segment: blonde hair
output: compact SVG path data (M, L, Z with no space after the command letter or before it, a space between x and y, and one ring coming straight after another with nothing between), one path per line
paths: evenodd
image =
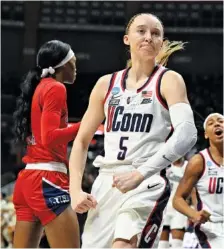
M187 42L177 41L170 41L167 39L166 38L163 42L163 44L159 53L156 57L155 59L157 64L159 64L165 66L166 66L170 55L177 51L183 50L186 43ZM156 16L150 13L138 13L132 17L128 23L126 28L125 33L128 34L131 24L134 22L135 18L139 16L144 14L149 15L151 15L157 18L160 22L163 28L163 25L160 19ZM127 61L127 67L131 67L132 66L132 62L131 59Z

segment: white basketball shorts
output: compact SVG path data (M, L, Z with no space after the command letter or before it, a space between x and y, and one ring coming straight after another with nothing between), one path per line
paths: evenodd
M170 194L170 185L166 178L159 175L157 175L145 180L135 189L124 194L117 189L112 187L113 179L113 175L124 172L129 172L135 169L131 166L119 166L108 169L101 169L100 172L93 185L91 193L96 199L98 203L97 208L89 210L82 237L82 248L111 248L114 240L119 238L121 239L130 240L133 236L138 235L138 243L140 248L149 248L156 247L158 243L161 231L161 226L164 210L167 204Z

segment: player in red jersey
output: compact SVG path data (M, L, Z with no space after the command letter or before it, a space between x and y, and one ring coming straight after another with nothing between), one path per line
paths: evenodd
M26 144L27 151L22 161L27 164L25 169L20 172L15 185L13 202L16 210L16 214L17 218L14 239L14 247L25 248L38 247L41 237L44 228L49 243L51 247L79 247L79 228L76 215L70 206L69 181L67 174L67 143L75 138L79 128L79 123L75 124L68 124L68 114L66 100L66 89L63 83L73 83L76 77L76 59L72 50L69 45L57 40L46 42L40 49L37 56L37 65L35 69L29 71L21 87L21 94L18 100L17 109L15 113L15 123L16 133L18 140ZM93 203L89 201L87 205Z

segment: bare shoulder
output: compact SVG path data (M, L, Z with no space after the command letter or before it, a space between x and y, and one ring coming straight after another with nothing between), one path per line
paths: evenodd
M187 92L185 83L183 77L178 73L174 71L170 70L166 72L165 72L162 78L161 83L161 94L166 101L168 105L169 106L181 102L185 103L189 103L187 96Z
M186 167L185 173L187 174L194 175L198 177L200 177L203 172L204 168L204 160L201 154L197 154L191 158L188 163Z
M104 75L99 78L95 86L98 88L104 88L108 89L112 75L113 74L106 74L108 75Z
M177 85L180 86L185 87L185 83L183 78L181 74L177 73L177 72L172 70L168 70L168 71L164 73L162 80L162 82L161 82L164 87L168 86L171 87L176 87Z
M107 93L109 86L112 75L113 74L106 74L108 75L101 76L97 81L92 91L91 96L95 96L96 95L100 97L100 99L104 99L104 98Z

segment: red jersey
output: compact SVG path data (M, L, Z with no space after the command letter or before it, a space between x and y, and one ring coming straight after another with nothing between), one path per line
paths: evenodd
M23 162L26 163L51 162L51 161L64 163L68 166L67 155L67 146L68 142L74 139L78 131L80 123L68 125L68 117L67 102L66 104L67 97L66 90L65 86L61 83L52 78L45 78L40 81L35 91L32 99L31 114L31 126L32 136L27 139L28 144L27 147L27 154L23 158Z

